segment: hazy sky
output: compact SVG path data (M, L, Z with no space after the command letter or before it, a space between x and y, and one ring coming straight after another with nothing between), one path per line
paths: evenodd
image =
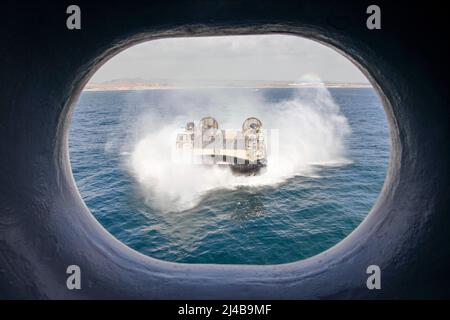
M117 55L104 65L92 78L90 82L100 82L125 78L140 78L148 80L163 79L192 80L284 80L293 81L298 80L308 75L314 75L326 82L368 82L364 75L348 60L332 49L313 41L294 36L276 35L205 37L193 38L175 38L150 41L130 48Z

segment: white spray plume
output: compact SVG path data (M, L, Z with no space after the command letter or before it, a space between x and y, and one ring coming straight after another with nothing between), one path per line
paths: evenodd
M287 100L279 102L269 102L263 99L261 91L241 90L202 90L201 98L195 98L195 94L178 90L167 100L161 103L167 105L169 109L175 107L178 111L172 114L171 119L155 127L147 126L131 153L129 163L131 172L141 188L147 204L163 212L176 212L189 209L197 205L208 192L217 189L231 189L239 186L258 187L277 184L298 175L307 176L318 175L316 165L338 165L348 163L344 141L351 131L347 121L327 89L322 84L311 89L305 90L300 89ZM200 119L204 116L213 116L218 120L220 129L238 129L247 117L254 116L259 117L268 133L268 164L265 172L257 176L234 176L228 168L205 167L174 162L172 156L174 151L176 133L189 121Z

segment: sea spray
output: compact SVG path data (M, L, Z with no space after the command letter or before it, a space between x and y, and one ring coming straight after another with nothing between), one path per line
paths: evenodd
M278 184L297 175L308 176L318 176L318 166L341 165L349 162L346 156L346 147L344 142L351 131L347 121L328 91L323 85L318 84L313 88L293 90L291 97L282 101L272 102L264 98L263 90L256 91L242 90L237 93L234 89L232 95L226 94L227 90L175 90L162 104L161 108L171 109L171 118L157 118L151 109L144 115L136 141L129 157L129 169L139 185L147 205L165 212L177 212L189 209L195 206L212 191L240 187L257 188ZM225 168L192 165L175 161L174 156L175 140L176 134L187 121L199 121L203 116L213 116L218 120L220 129L239 129L246 117L255 116L261 120L268 136L268 164L266 170L259 176L234 176L229 169Z

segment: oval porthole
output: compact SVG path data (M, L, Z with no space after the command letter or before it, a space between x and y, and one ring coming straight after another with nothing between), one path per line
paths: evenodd
M136 45L120 53L101 67L86 86L73 113L69 137L70 160L74 177L81 195L95 217L116 238L137 251L160 260L190 263L253 264L282 264L308 258L328 249L343 239L364 220L381 191L388 167L390 143L388 126L382 103L367 79L348 59L324 45L301 37L282 35L259 35L160 39Z

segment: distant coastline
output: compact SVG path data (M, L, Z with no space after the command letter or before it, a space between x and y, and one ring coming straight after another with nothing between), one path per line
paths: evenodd
M82 91L121 91L144 90L184 89L215 89L238 88L258 89L273 88L312 88L316 87L337 88L370 88L373 86L369 83L340 83L330 82L320 83L300 82L278 81L264 81L260 80L250 81L212 81L180 82L167 80L159 81L147 81L139 79L122 79L99 83L88 83Z

